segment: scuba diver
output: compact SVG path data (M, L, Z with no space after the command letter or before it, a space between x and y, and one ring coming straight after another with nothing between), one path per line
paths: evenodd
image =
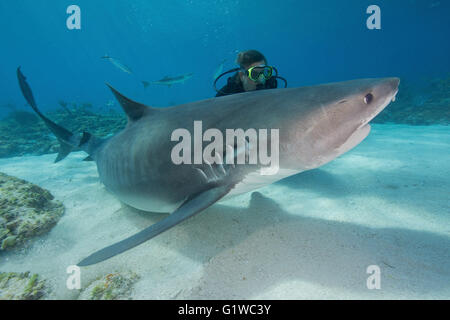
M216 97L256 90L272 89L278 87L277 79L282 79L285 83L285 89L287 86L287 80L277 75L279 74L275 67L267 65L267 59L259 52L255 50L248 50L238 54L236 62L240 67L225 72L216 78L214 83L214 87L217 92ZM225 75L232 72L236 72L234 76L229 77L226 85L222 88L219 91L216 86L218 80Z

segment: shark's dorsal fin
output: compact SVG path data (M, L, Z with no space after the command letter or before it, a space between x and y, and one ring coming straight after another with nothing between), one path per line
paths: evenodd
M134 101L126 97L119 92L110 85L107 82L106 84L111 90L122 107L127 115L129 121L136 121L138 120L147 113L154 109L142 104Z

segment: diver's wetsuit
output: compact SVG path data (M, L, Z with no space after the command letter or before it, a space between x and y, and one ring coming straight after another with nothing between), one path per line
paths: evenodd
M239 77L239 76L238 72L233 76L228 78L227 85L226 85L221 89L219 91L216 96L217 97L233 94L245 92L243 85ZM261 88L257 88L257 90L270 89L277 88L277 81L275 77L272 77L266 81L265 85Z

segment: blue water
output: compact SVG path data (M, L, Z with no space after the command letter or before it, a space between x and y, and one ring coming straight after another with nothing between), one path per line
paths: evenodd
M101 107L114 99L105 82L110 83L130 98L151 106L165 107L214 97L213 77L219 64L226 58L224 71L236 67L234 62L238 52L250 49L260 50L292 87L371 77L400 77L402 81L396 103L390 104L385 112L395 111L373 126L371 134L360 146L322 168L299 174L272 185L213 206L204 213L149 242L83 272L83 289L95 279L117 271L130 270L142 277L131 297L135 299L259 299L361 299L446 299L450 298L449 217L450 171L450 1L446 0L310 0L257 0L0 0L0 120L9 112L6 103L30 112L17 83L16 69L20 65L33 91L39 108L45 112L60 108L59 101L93 104L97 113L104 111ZM51 299L76 299L79 293L66 288L67 266L158 221L162 215L139 212L122 204L100 184L95 163L82 161L87 155L79 152L54 165L55 155L41 155L51 150L37 143L41 136L20 121L0 122L0 128L18 140L0 137L0 148L9 152L0 162L1 171L47 188L66 208L65 215L48 234L39 239L28 249L1 254L0 271L35 272L50 280ZM382 290L366 290L366 267L380 264L383 273ZM140 81L152 81L188 73L195 75L183 84L144 87ZM366 26L368 5L381 7L381 30L369 30ZM68 5L81 7L81 30L69 30L66 25ZM132 69L132 74L126 73L101 57L107 54ZM113 107L123 114L116 101ZM83 120L94 122L87 115Z
M102 0L55 1L51 0L5 0L0 2L0 31L2 42L0 53L0 105L10 103L23 107L25 103L18 88L15 72L19 64L34 90L37 102L44 111L58 107L58 100L85 102L102 105L113 98L104 83L109 82L134 99L155 106L168 106L213 97L212 77L219 63L226 58L225 70L233 67L237 52L248 49L260 50L288 81L291 87L357 78L395 76L426 82L430 77L445 77L450 71L449 2L433 0L401 1L375 1L381 9L381 30L368 30L366 26L366 9L373 1L302 1L296 0L224 1L200 0L196 1ZM151 87L144 91L141 80L154 81L162 77L194 72L194 77L183 85L168 87ZM81 8L82 30L68 30L66 26L67 6L76 4ZM132 69L134 74L124 73L100 57L106 54L115 57Z

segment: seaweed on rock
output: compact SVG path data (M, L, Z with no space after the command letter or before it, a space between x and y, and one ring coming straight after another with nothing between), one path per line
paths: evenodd
M129 299L134 283L139 279L138 275L132 272L125 272L121 273L115 273L109 274L98 279L91 283L80 295L78 299L81 300L118 300Z
M20 273L10 272L8 273L4 272L0 272L0 300L36 300L43 299L47 294L47 289L45 284L45 280L41 280L37 274L30 274L30 272Z
M54 199L50 192L26 181L0 173L0 251L13 249L24 244L30 239L43 234L51 229L57 223L64 212L64 208L62 204Z

